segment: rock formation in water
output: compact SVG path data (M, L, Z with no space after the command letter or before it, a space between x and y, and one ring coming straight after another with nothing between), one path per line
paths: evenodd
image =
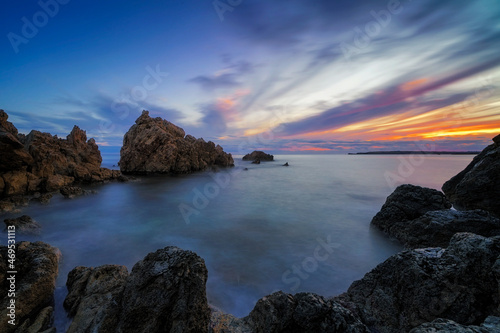
M420 217L429 211L451 208L451 205L442 193L436 190L408 184L397 186L392 194L387 197L386 201L379 212L373 218L371 224L377 227L386 233L390 235L392 234L391 228L397 223L402 223L413 220Z
M225 153L222 147L210 141L206 142L202 138L198 139L190 135L186 135L183 129L159 117L151 118L148 111L143 111L141 116L137 119L135 123L124 136L123 146L120 153L121 157L119 165L122 172L128 174L185 174L206 169L212 166L219 166L224 167L233 166L234 162L231 154Z
M21 242L15 245L15 255L14 268L9 266L9 254L7 246L0 246L0 317L0 332L41 332L51 327L53 310L52 306L60 254L58 249L41 242ZM10 310L8 309L11 299L15 299L15 326L8 323ZM15 297L9 296L11 288L15 293ZM14 274L8 273L13 270L18 272ZM13 289L10 282L14 282ZM9 279L14 275L14 280Z
M346 293L337 298L340 303L357 314L363 323L378 332L406 332L424 323L440 318L448 319L463 325L476 325L483 322L489 315L498 316L500 301L499 293L500 261L497 260L500 254L500 237L488 238L468 233L460 233L453 237L447 249L433 248L405 251L391 257L351 285Z
M457 209L465 210L472 209L481 209L486 210L500 217L500 138L500 134L493 138L494 143L485 148L480 154L476 156L473 160L466 168L443 185L442 190Z
M65 307L73 317L73 321L68 332L90 332L94 331L105 332L188 332L199 333L208 332L210 313L207 301L205 288L208 274L204 260L191 251L185 251L175 247L167 247L148 255L134 266L130 275L124 266L107 265L95 268L78 267L69 273L67 284L69 292L64 304Z
M272 161L274 160L274 156L266 153L262 151L253 151L252 153L248 154L245 155L242 159L242 160L247 161L257 161L255 160L262 161Z
M19 217L10 219L5 219L4 222L7 228L10 226L14 226L16 231L16 232L25 233L38 234L40 230L41 226L29 216L28 215L24 215Z
M120 171L101 168L102 158L94 139L87 140L86 132L75 126L69 135L64 139L34 130L27 135L19 134L14 125L7 120L8 116L4 111L0 109L0 153L2 157L0 161L0 199L8 198L12 202L18 196L30 194L56 191L65 186L75 183L83 183L100 182L106 180L119 178ZM10 206L4 203L0 209Z

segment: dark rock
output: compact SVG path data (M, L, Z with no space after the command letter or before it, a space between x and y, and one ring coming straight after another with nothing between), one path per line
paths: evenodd
M209 327L209 333L254 333L254 330L246 323L244 319L237 318L232 315L224 313L223 311L212 306L210 306L211 312L211 317Z
M262 151L253 151L252 153L245 155L242 159L242 160L247 161L253 161L257 160L264 161L272 161L274 160L274 156L266 153Z
M262 162L258 159L254 159L256 160L252 161L252 164L259 164Z
M90 192L86 191L80 187L74 186L65 186L60 189L60 192L64 197L69 198L75 198L75 197L84 195Z
M443 319L437 319L430 323L426 323L421 325L416 328L411 330L410 333L452 333L500 333L500 325L498 322L499 317L488 317L485 322L479 326L472 325L468 326L459 324L451 320Z
M499 135L493 139L495 143L487 147L478 155L473 160L465 169L445 183L442 188L443 191L456 208L461 210L482 209L491 212L500 218L500 206L499 202L500 194L500 142Z
M58 271L58 265L60 258L60 253L58 249L41 242L29 243L31 242L21 242L16 244L16 259L14 263L16 272L16 313L15 326L8 324L6 319L8 313L7 306L10 300L7 293L10 287L10 282L6 279L11 275L6 272L12 270L12 267L8 267L8 250L6 246L0 246L0 293L1 297L0 306L1 306L0 313L2 319L0 322L0 332L10 333L23 324L27 320L31 321L26 325L31 326L31 323L38 321L39 314L49 310L45 308L51 305L55 288L55 284Z
M40 311L34 320L29 319L25 320L21 326L16 330L16 333L20 332L25 333L56 333L55 327L51 327L52 322L53 318L53 309L50 305Z
M119 313L119 309L116 305L120 303L125 283L128 276L128 272L126 266L110 265L106 265L95 268L77 267L69 273L67 282L68 294L64 302L64 306L73 320L66 333L89 332L99 329L99 332L115 332Z
M460 233L453 236L447 249L433 248L405 251L391 257L367 274L360 280L353 283L346 293L336 298L340 303L360 316L362 322L379 332L406 332L422 324L440 318L449 319L463 325L473 325L481 322L490 315L498 315L499 297L500 260L496 260L500 254L500 237L488 238L468 233Z
M377 214L372 219L371 224L377 227L388 234L392 234L391 229L394 224L413 220L423 215L429 211L448 209L451 205L442 193L436 190L408 184L397 186L392 194L388 196L385 203Z
M259 300L249 316L244 319L253 330L254 332L265 333L294 333L309 332L324 333L329 332L333 333L342 332L369 332L368 328L363 324L359 320L356 316L337 302L312 293L299 293L295 295L286 294L282 292L277 292Z
M284 165L283 163L283 166L289 166L289 163L287 161Z
M2 158L0 160L0 174L6 172L16 170L26 170L27 167L33 164L33 158L26 152L22 143L18 139L18 132L14 125L8 121L7 122L8 116L3 110L0 110L0 150Z
M41 193L37 192L32 199L33 201L37 201L41 203L42 204L46 204L50 203L51 198L52 200L53 194L51 193Z
M235 165L232 156L224 152L222 147L210 141L206 142L202 139L197 139L189 135L185 136L184 130L169 122L160 118L151 118L148 111L144 111L125 135L119 164L121 171L128 174L184 174L207 169L212 166L220 166L225 167Z
M208 273L203 260L191 251L184 251L176 247L167 247L148 255L136 264L128 277L125 268L118 266L102 266L94 269L82 267L78 267L69 274L67 283L69 293L64 305L74 317L70 332L90 332L94 331L105 332L208 332L210 312L207 302L205 288Z
M399 222L393 222L390 226L387 231L391 236L396 238L408 248L439 247L447 247L453 235L460 232L468 232L487 237L497 236L500 235L500 220L489 213L481 210L467 211L442 210L438 211L431 211L414 220Z
M9 219L5 219L4 222L8 228L10 225L15 227L16 232L33 233L39 233L41 226L29 216L25 215L22 216L17 218Z

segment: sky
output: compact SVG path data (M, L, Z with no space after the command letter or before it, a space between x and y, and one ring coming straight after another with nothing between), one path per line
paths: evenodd
M241 154L257 149L273 153L340 153L381 150L419 150L428 149L457 151L482 150L500 130L500 0L383 0L335 0L156 0L136 1L20 0L4 4L0 16L0 108L9 113L9 120L24 134L34 129L65 137L76 124L102 147L120 147L125 133L144 109L179 126L189 134L216 142L232 153Z

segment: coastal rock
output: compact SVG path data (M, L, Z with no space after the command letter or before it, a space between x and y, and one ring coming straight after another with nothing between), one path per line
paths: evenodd
M74 318L70 328L72 333L97 331L102 332L208 332L210 312L207 302L205 288L208 273L204 261L193 252L182 250L176 247L167 247L148 255L136 264L129 276L125 267L109 265L94 268L77 267L69 274L67 284L69 293L64 303L65 307Z
M120 302L125 282L128 276L128 271L125 266L111 265L106 265L95 268L77 267L68 274L68 279L66 285L68 289L68 293L63 305L73 319L67 333L91 332L99 328L99 332L115 332L119 310L117 306Z
M210 305L211 315L209 327L209 333L253 333L255 332L243 319L234 317L233 315L227 314L220 310Z
M79 196L86 195L98 192L89 190L84 190L83 188L75 186L65 186L60 189L60 193L65 197L71 199Z
M253 330L254 332L265 333L298 333L302 332L329 333L337 333L341 332L350 333L361 332L366 333L370 332L366 326L355 316L347 309L342 306L337 302L312 293L299 293L295 295L286 294L280 291L259 300L249 316L244 319Z
M119 164L121 171L128 174L183 174L203 170L211 166L218 166L225 167L235 165L232 156L224 152L222 147L210 141L206 142L202 139L197 139L190 135L185 136L183 129L161 118L151 118L148 111L143 111L141 116L137 119L135 123L124 136L123 146L120 153L121 157Z
M391 257L351 285L347 292L336 298L340 303L355 312L364 324L379 332L406 332L424 323L430 322L438 318L449 319L463 325L473 325L481 322L490 315L498 316L500 300L499 295L500 262L496 263L500 253L500 237L487 238L469 233L460 233L453 236L447 249L432 248L404 251Z
M25 333L56 333L56 327L46 328L51 326L51 323L53 319L53 307L49 306L41 310L33 321L29 318L23 322L23 324L14 332L16 333L20 332Z
M0 160L0 174L8 171L17 170L24 170L33 163L33 158L26 152L22 143L17 139L18 132L14 125L8 121L7 122L8 116L3 110L0 110L0 150L2 157Z
M253 151L252 153L248 154L245 155L242 159L242 160L247 161L253 161L257 160L262 161L272 161L274 160L274 156L266 153L262 151Z
M17 272L15 275L16 303L16 316L15 320L16 326L11 325L4 319L8 318L8 311L7 307L10 301L8 294L10 283L7 279L11 275L6 272L12 270L12 267L8 267L8 250L6 246L0 247L0 280L1 304L0 314L3 319L0 322L0 331L8 333L13 332L27 320L31 322L37 322L37 317L52 302L60 257L60 253L58 249L42 242L21 242L16 244L16 259L14 263L14 267ZM41 327L47 329L50 327Z
M497 236L500 235L500 220L489 213L481 210L465 211L443 210L431 211L416 219L409 221L393 222L388 230L389 235L397 239L408 248L441 247L447 247L454 234L461 232L468 232L487 237Z
M443 319L437 319L430 323L426 323L421 325L416 328L411 330L410 333L447 333L451 332L456 333L500 333L500 318L491 316L486 319L484 323L479 326L472 325L468 326L459 324L451 320Z
M389 235L393 233L391 229L395 223L400 223L413 220L420 217L429 211L448 209L451 205L446 198L443 193L433 189L408 184L397 186L392 194L387 197L386 201L379 212L372 219L371 224L377 227Z
M31 200L40 202L42 204L46 204L50 203L51 198L52 200L53 194L51 193L44 193L36 192Z
M40 230L41 226L29 216L25 215L22 216L17 218L9 219L5 219L4 222L8 228L10 225L15 227L16 232L29 233L38 233Z
M443 191L456 208L461 210L480 209L486 210L500 217L500 203L499 205L500 192L500 134L493 139L494 143L485 148L480 154L476 156L470 164L465 169L445 183L442 188Z

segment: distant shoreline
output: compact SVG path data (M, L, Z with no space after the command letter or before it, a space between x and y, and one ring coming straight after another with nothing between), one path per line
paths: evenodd
M414 154L435 155L476 155L480 153L479 151L466 151L462 152L444 151L376 151L372 152L364 152L352 153L348 153L348 155L403 155Z

